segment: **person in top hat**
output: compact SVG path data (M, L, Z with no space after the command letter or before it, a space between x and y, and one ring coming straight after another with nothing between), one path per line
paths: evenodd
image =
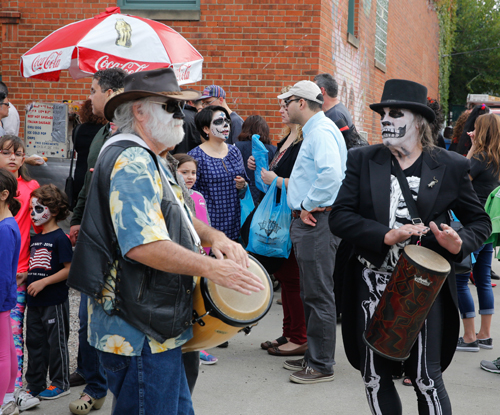
M73 270L67 279L70 286L88 295L88 342L99 352L101 365L106 369L109 388L114 396L113 413L194 414L182 361L181 346L191 338L193 276L203 276L223 286L248 295L264 288L259 279L247 270L250 261L241 246L227 239L224 234L195 219L185 207L181 189L174 175L160 161L158 156L179 143L184 138L182 101L199 99L199 92L180 89L171 68L129 74L124 81L124 92L111 98L105 105L104 114L118 126L118 132L103 145L95 167L74 255ZM200 246L210 246L218 259L200 255Z
M211 105L214 106L221 106L225 108L229 114L231 122L231 129L230 134L226 142L228 144L234 144L238 141L238 137L241 132L244 120L236 112L231 110L228 105L226 99L226 93L223 88L217 85L210 85L204 89L201 97L203 109L204 108Z
M364 382L369 405L373 414L402 414L401 403L391 376L401 371L401 362L384 358L365 345L362 336L385 289L404 247L421 239L421 245L442 255L451 265L451 271L429 313L404 365L404 371L412 380L417 396L419 414L452 414L451 405L441 375L451 362L457 343L459 331L456 286L453 263L459 262L482 244L490 234L491 224L473 189L468 175L469 160L434 146L429 126L436 114L427 105L427 87L411 81L394 79L386 81L380 102L369 106L381 116L382 144L353 149L349 152L346 175L330 215L329 221L331 232L354 245L354 252L349 260L344 287L342 328L345 350L351 365L360 371ZM420 221L413 222L397 177L398 171L404 188L405 179L416 204ZM450 226L449 209L454 211L463 226L457 233Z

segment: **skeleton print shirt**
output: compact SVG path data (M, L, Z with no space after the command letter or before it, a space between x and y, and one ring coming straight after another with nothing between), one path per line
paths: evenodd
M392 229L397 229L406 224L411 224L411 218L400 186L394 171L391 172L390 187L391 185L390 194L389 227ZM414 163L414 164L405 170L403 172L408 182L410 190L415 201L417 201L418 191L420 185L420 181L422 162L422 154ZM391 247L382 265L379 270L382 271L392 272L396 265L404 247L409 244L410 239L396 244ZM359 260L369 268L375 269L375 267L359 255Z

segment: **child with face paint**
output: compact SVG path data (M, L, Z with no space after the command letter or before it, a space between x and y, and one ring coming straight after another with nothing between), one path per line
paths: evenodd
M0 168L0 288L0 413L18 413L14 397L14 393L17 370L17 359L10 318L10 310L16 305L17 291L16 278L21 239L19 228L13 216L20 209L20 203L13 198L17 192L17 179L9 172Z
M11 311L11 321L18 362L18 371L16 381L16 387L20 388L24 385L22 378L24 358L24 337L23 333L24 323L24 316L26 304L26 282L29 258L29 252L30 232L32 225L30 218L30 192L39 187L38 182L30 178L24 165L25 157L25 149L23 141L18 137L14 135L4 135L0 140L0 167L12 173L17 180L18 201L21 203L21 207L15 216L21 235L21 246L16 277L17 285L17 299L16 304ZM21 398L31 399L22 389L19 394ZM35 227L35 232L40 232L39 228Z
M31 193L31 219L35 225L42 227L42 232L32 238L30 246L30 256L28 276L28 285L26 342L28 353L28 363L26 378L31 394L41 399L54 399L69 394L69 355L67 342L69 333L69 311L68 288L66 284L72 258L72 247L69 239L56 223L65 219L69 214L67 197L55 186L51 184L42 186ZM50 369L51 385L46 387L47 369ZM40 344L48 346L41 349Z
M238 240L240 229L240 205L239 198L244 196L248 178L245 172L242 155L236 146L225 144L230 132L230 118L226 109L218 106L208 106L195 115L195 122L198 130L206 142L187 153L198 162L197 179L193 186L194 190L201 192L207 202L207 208L213 227L225 233L227 237L233 240Z
M210 220L207 209L205 200L202 194L196 191L192 190L192 188L196 181L197 171L197 161L192 157L183 153L178 153L173 156L179 163L177 167L177 172L183 176L186 186L189 189L190 195L194 202L196 211L195 212L195 217L210 226ZM200 363L208 365L215 364L218 360L216 357L208 353L203 349L200 353ZM210 252L210 248L204 248L208 256Z

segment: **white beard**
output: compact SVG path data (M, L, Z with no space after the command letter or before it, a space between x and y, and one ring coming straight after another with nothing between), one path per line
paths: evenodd
M154 105L150 114L150 116L146 123L145 128L149 135L154 140L167 148L173 147L182 142L185 134L182 127L183 123L183 120L173 118L173 114L168 113L159 106Z

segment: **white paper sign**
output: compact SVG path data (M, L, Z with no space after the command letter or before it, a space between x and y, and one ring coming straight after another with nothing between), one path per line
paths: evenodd
M27 155L31 155L36 154L41 156L57 158L68 158L68 108L66 104L50 103L35 103L31 109L27 111L26 120L25 136L26 150Z

